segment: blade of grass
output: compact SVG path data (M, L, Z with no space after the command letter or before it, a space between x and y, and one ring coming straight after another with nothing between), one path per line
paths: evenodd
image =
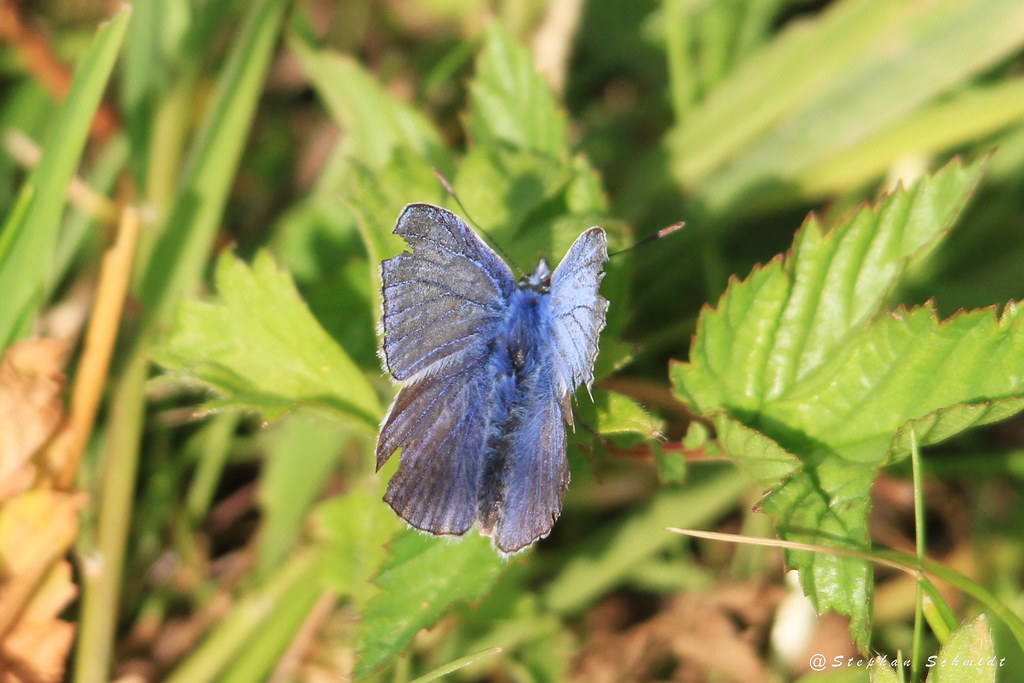
M220 683L261 683L268 680L281 660L295 636L303 625L323 591L322 585L317 581L300 581L279 601L279 606L247 643L244 656L236 657L216 679Z
M130 6L124 5L111 21L100 27L76 72L69 95L57 114L40 162L22 188L18 203L26 209L12 212L0 231L0 292L5 293L0 299L0 348L6 347L12 341L26 332L50 279L50 270L68 190L88 138L90 127L121 46L131 12Z
M208 514L219 481L231 449L232 441L241 418L241 413L237 411L225 411L212 416L197 434L188 442L186 449L197 461L195 473L192 478L185 499L185 507L188 519L194 524L199 524Z
M925 555L925 527L923 497L923 485L921 477L920 455L915 430L910 428L910 455L911 459L914 499L915 547L918 569L922 568ZM917 681L920 673L920 663L923 651L923 601L924 593L922 583L918 581L915 588L915 607L911 661L911 680Z
M199 280L234 177L287 5L284 0L263 0L251 5L218 82L216 93L190 157L190 163L172 213L149 262L140 264L144 276L140 295L147 314L143 330L128 355L124 371L116 388L108 430L110 440L103 465L96 552L83 558L83 609L76 661L76 683L100 683L108 678L127 533L130 523L144 413L144 391L148 370L148 346L155 330L154 323L164 318L179 295Z
M409 683L428 683L443 677L451 673L467 666L485 657L502 652L502 648L498 647L493 647L477 651L463 657L459 658L433 670L422 676L418 677Z
M67 274L73 263L96 232L104 234L113 229L118 218L117 205L113 202L105 199L105 195L110 194L128 159L129 143L124 135L116 135L107 143L102 151L98 154L87 179L90 188L103 198L104 207L96 212L80 211L70 216L66 222L53 258L53 281L46 294L47 298L52 295L53 290Z
M116 386L107 421L105 459L102 464L101 490L98 496L98 522L96 547L82 555L79 561L82 578L82 598L79 634L75 656L75 683L103 683L109 679L109 667L118 615L119 596L138 462L139 441L144 419L144 402L142 398L147 375L148 363L144 356L135 355L125 368Z
M695 471L684 488L663 488L647 507L634 513L620 523L612 525L606 532L594 536L591 544L568 561L544 592L545 603L553 611L564 614L579 612L598 597L615 586L631 573L633 569L673 543L662 534L653 532L668 523L680 520L713 519L735 504L749 487L749 481L739 470L710 467L700 473Z
M967 89L937 103L925 106L855 145L831 154L802 172L794 181L802 193L812 196L841 191L869 181L890 167L893 159L913 155L927 155L976 141L1019 122L1024 114L1024 79L1017 78Z
M287 2L283 0L263 0L252 5L241 31L232 48L218 84L207 118L190 152L181 189L177 195L170 215L150 260L145 266L145 275L140 288L140 296L151 323L164 320L175 302L200 280L227 201L230 185L237 169L266 74L280 31Z

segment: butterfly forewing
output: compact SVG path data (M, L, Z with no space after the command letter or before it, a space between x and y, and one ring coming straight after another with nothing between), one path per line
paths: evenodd
M515 288L514 277L502 260L455 214L431 205L411 204L403 211L394 232L403 237L413 250L382 262L383 297L384 357L388 369L398 380L405 380L446 362L456 362L463 355L475 355L492 340L505 314L508 297Z
M578 237L554 272L551 284L551 333L553 344L553 361L559 393L564 403L582 383L589 387L593 380L593 367L598 351L599 335L605 324L608 301L599 295L598 290L604 276L603 265L608 259L606 234L603 229L596 227L587 230ZM571 413L566 412L565 418L571 421Z

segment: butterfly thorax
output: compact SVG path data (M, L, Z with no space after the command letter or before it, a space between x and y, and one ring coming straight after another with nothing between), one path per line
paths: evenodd
M518 283L518 287L522 290L529 290L545 294L550 292L551 271L546 259L541 258L535 270L532 274L523 276Z

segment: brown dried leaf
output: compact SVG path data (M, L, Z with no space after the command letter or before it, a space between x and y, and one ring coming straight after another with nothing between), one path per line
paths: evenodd
M63 419L62 398L66 379L62 370L68 351L66 342L52 339L35 339L17 342L9 347L0 361L0 501L7 500L28 488L35 478L35 467L31 461L36 452L51 438Z
M82 496L43 490L34 490L19 495L0 506L0 637L0 683L28 682L41 683L63 680L65 662L74 636L74 625L58 619L58 615L77 596L77 588L72 582L71 564L64 558L78 532L78 510L84 501Z
M761 654L774 609L783 592L780 587L751 582L740 584L723 584L707 595L692 593L676 596L648 620L626 628L600 626L592 633L575 666L574 679L596 683L626 680L637 681L661 680L667 670L673 672L668 680L685 682L709 680L768 681L771 677Z

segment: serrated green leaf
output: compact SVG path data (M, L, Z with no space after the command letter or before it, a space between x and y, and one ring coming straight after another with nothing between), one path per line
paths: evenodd
M927 679L928 683L994 683L1000 668L1000 658L996 657L993 645L992 636L986 617L983 613L954 631L949 640L940 650L938 654L928 660L929 672Z
M455 187L467 210L498 240L505 244L512 244L513 238L530 240L529 246L516 244L516 258L533 257L537 251L552 248L550 231L546 235L533 224L526 225L526 219L543 204L553 199L566 188L572 177L571 169L558 161L531 152L501 146L475 145L462 160L455 178ZM461 213L461 209L453 208L456 212Z
M908 260L931 248L956 216L977 180L981 165L962 167L955 163L910 190L900 190L827 234L812 221L801 230L790 254L754 271L746 281L732 283L716 309L702 313L689 364L674 365L672 373L677 393L702 412L715 415L727 451L764 484L775 486L760 505L777 519L782 536L792 540L867 550L867 515L871 485L879 466L906 455L906 430L914 426L921 444L933 443L979 423L994 421L1024 408L1024 340L1015 305L1008 305L1000 317L992 309L960 314L941 323L928 307L881 316L880 307ZM870 623L871 567L862 560L791 551L788 562L800 570L804 588L819 610L833 609L852 616L851 630L859 645L866 646ZM795 469L786 454L798 456L803 466Z
M380 592L368 604L361 618L356 676L361 679L379 669L405 649L419 630L433 625L454 602L479 600L488 592L506 564L491 548L489 539L473 533L458 541L431 538L409 529L391 543L392 556L376 579Z
M567 151L566 124L565 116L558 106L550 89L534 68L530 54L525 47L517 45L495 21L487 30L473 81L470 86L470 101L471 107L468 125L470 136L475 144L489 146L510 145L518 150L529 151L555 159L564 159Z
M218 262L216 274L218 297L215 302L185 301L178 308L170 331L153 357L174 374L197 380L224 396L207 407L213 408L230 406L258 410L270 420L299 405L325 406L352 415L375 429L381 410L380 402L361 371L335 342L326 334L303 303L288 274L276 267L268 253L259 252L251 268L230 254L224 254Z
M93 115L99 105L126 31L132 11L130 5L124 5L109 22L101 26L77 69L67 97L54 121L39 163L22 186L17 202L0 229L0 290L5 294L0 299L0 348L5 348L17 337L25 333L50 284L49 280L68 190L86 144Z
M690 403L707 413L715 406L726 405L733 409L756 410L765 402L790 391L792 386L819 367L828 355L843 345L843 338L868 320L880 307L905 268L907 261L932 246L950 227L978 181L983 167L981 161L965 167L955 161L925 182L886 197L877 207L859 211L840 228L827 233L813 216L801 227L790 253L754 270L745 282L733 284L716 309L701 315L685 382L676 385L683 392L693 388Z
M912 430L916 436L918 443L936 443L967 429L1000 421L1008 418L1024 409L1024 397L1019 398L1006 398L978 403L964 403L943 408L917 419L910 420L900 427L890 444L890 458L899 460L910 452L910 435Z
M650 438L656 438L661 432L661 423L644 410L636 401L622 394L611 391L594 391L594 400L597 410L597 431L602 434L640 434Z

